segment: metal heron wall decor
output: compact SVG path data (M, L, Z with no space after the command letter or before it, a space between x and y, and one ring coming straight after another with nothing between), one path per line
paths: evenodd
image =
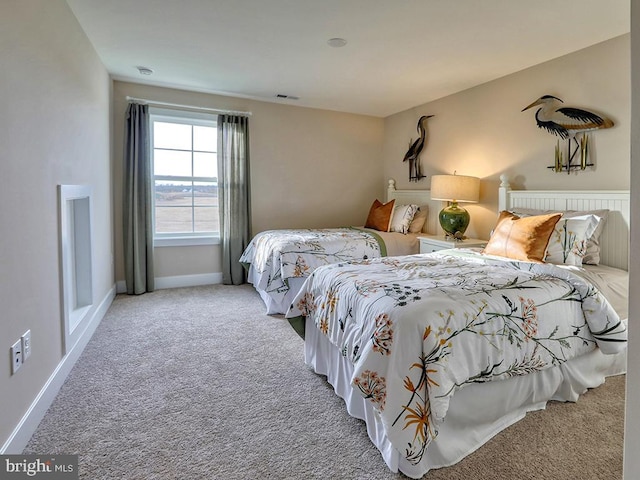
M562 107L558 104L564 102L560 99L551 95L544 95L523 109L522 112L537 105L543 105L536 111L535 115L537 126L567 141L566 162L560 147L560 140L556 143L554 165L547 167L559 173L564 170L568 173L576 169L584 170L588 166L594 166L593 162L588 164L589 140L587 133L595 130L609 128L614 125L613 121L589 111L572 107ZM572 162L578 150L580 150L580 164ZM571 149L571 140L575 141L575 148ZM575 137L580 133L580 141Z
M428 115L426 116L421 116L417 124L417 130L420 136L413 143L409 142L410 146L404 157L403 162L409 161L409 181L418 181L425 177L421 171L421 166L419 162L419 156L425 144L426 132L425 124L427 119L433 117L433 115Z

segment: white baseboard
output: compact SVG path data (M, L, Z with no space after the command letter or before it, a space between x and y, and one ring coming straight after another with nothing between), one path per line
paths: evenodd
M55 398L59 390L98 326L105 315L115 296L116 289L114 285L108 292L93 313L85 328L72 348L61 360L16 427L0 450L0 454L18 454L22 452Z
M222 283L222 272L216 273L175 276L157 277L155 279L155 285L156 289L162 289L197 286Z
M218 284L222 283L222 272L217 272L215 273L187 275L158 277L155 278L155 289L163 289L198 286L214 284ZM116 283L117 293L126 293L126 285L125 281L119 281Z

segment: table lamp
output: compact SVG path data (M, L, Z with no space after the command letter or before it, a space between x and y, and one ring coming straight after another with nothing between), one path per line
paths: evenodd
M436 200L449 201L449 205L441 210L439 214L439 222L447 237L459 240L465 239L464 233L469 225L470 217L469 213L463 208L458 205L458 202L463 202L476 203L479 199L479 178L470 176L458 175L455 174L451 175L433 175L431 178L431 199Z

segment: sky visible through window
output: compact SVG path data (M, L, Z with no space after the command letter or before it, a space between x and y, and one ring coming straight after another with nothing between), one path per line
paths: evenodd
M196 125L155 121L154 126L154 172L155 176L202 177L217 177L217 166L216 151L217 135L216 128Z
M155 233L163 236L175 234L211 234L219 231L217 187L217 130L215 126L200 125L195 123L154 120L153 125L153 157L154 173Z

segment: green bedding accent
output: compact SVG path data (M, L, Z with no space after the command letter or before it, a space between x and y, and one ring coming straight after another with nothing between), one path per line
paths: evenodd
M351 227L351 228L365 232L372 235L376 240L380 248L381 257L386 257L387 255L387 250L386 245L384 241L380 235L376 233L372 230L358 227Z
M296 317L286 319L288 320L290 324L299 336L304 340L305 336L305 317L303 316L298 316Z

